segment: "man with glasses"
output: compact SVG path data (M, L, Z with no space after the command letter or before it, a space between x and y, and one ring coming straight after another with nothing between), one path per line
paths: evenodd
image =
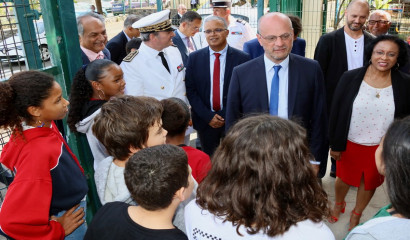
M345 12L346 18L346 25L339 29L321 36L315 50L314 59L318 61L323 72L326 90L326 96L327 114L330 114L330 108L334 92L340 78L345 71L355 69L363 66L364 62L364 49L366 45L370 43L373 38L372 35L363 30L364 26L369 14L369 3L365 0L352 0L349 4ZM332 158L332 165L330 175L332 177L336 177L336 165L334 160ZM327 162L323 162L321 166L320 175L325 175Z
M327 134L327 120L323 76L319 65L316 61L290 53L292 48L293 40L293 30L291 20L285 14L274 12L265 15L259 19L257 39L264 49L264 55L256 58L237 67L233 71L227 99L226 116L226 131L242 117L258 113L265 113L296 121L306 128L310 149L313 155L311 163L317 172L321 161L326 161L328 153Z
M233 68L249 60L249 55L230 46L227 42L228 33L226 20L216 16L212 16L205 19L204 27L204 31L209 47L203 48L194 52L189 55L188 60L186 76L186 83L187 95L192 108L192 119L194 127L197 131L202 145L202 150L210 156L214 152L225 132L225 124L226 98L229 86Z
M185 70L181 55L176 47L173 46L172 39L175 35L171 26L171 21L169 17L170 10L165 10L157 12L140 19L131 26L134 28L138 28L141 34L142 42L138 51L128 54L124 59L120 66L123 71L126 84L125 90L125 94L136 96L149 96L160 100L171 97L177 97L187 102L184 79L185 77Z
M254 32L250 26L247 22L241 19L237 19L231 16L231 0L212 0L213 15L219 17L224 18L227 23L229 32L227 39L228 44L232 47L236 48L242 51L244 43L255 38L256 36Z
M368 31L374 35L374 36L378 37L378 36L387 34L389 29L391 25L391 16L388 12L381 10L374 10L370 15L367 26L368 27Z
M188 11L182 16L180 25L178 29L174 31L175 35L172 39L173 42L177 47L181 54L184 65L186 65L189 54L196 50L201 48L200 41L194 40L194 37L199 30L201 26L202 18L197 12L193 11Z

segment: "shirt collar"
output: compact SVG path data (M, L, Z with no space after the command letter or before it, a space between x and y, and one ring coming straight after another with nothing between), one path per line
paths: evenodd
M158 55L160 51L157 51L157 50L150 47L143 42L142 41L139 51L142 52L146 52L148 56L152 56L154 57L158 56ZM162 51L163 52L165 52L165 48L166 49L165 47Z
M81 46L80 47L84 53L88 58L90 61L91 62L95 60L96 60L97 57L101 55L104 59L104 53L101 51L97 53L96 53L93 51L88 49Z
M131 39L126 33L124 30L123 32L127 39L127 41L130 41Z
M185 40L187 36L182 33L178 28L177 31L177 32L181 38L181 39Z
M287 69L289 65L289 54L281 63L277 64L272 61L264 54L264 56L265 68L266 72L271 71L269 70L273 68L273 66L280 65L282 70L287 70Z
M209 47L210 56L214 54L215 53L220 53L222 55L226 55L228 46L228 44L226 44L225 48L223 50L216 52Z

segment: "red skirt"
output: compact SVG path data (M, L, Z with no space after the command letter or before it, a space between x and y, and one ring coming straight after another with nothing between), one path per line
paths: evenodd
M359 187L362 176L364 177L365 190L374 190L383 183L384 177L378 173L375 161L375 152L378 146L368 146L357 144L351 141L347 141L346 151L342 152L340 160L336 161L337 177L347 184L352 186Z

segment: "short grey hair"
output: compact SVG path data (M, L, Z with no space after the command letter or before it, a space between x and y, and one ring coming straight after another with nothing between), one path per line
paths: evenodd
M143 42L149 41L149 38L150 34L154 34L154 36L156 36L160 33L158 32L150 32L148 33L140 33L140 38L141 38Z
M204 27L206 23L212 21L221 21L223 24L225 29L229 28L228 27L227 23L225 19L218 16L208 16L210 17L206 17L204 21Z
M82 25L82 20L89 17L92 17L100 20L103 25L105 26L105 20L103 16L99 14L92 12L88 12L84 14L78 17L77 16L76 22L77 20L77 28L79 36L83 36L84 30L83 23Z
M386 16L387 19L390 23L391 21L391 14L386 11L384 11L379 9L377 10L372 11L370 15L369 16L369 20L370 18L373 14L377 14Z
M124 26L125 28L133 26L131 25L142 18L141 17L134 14L129 14L125 20L124 22Z

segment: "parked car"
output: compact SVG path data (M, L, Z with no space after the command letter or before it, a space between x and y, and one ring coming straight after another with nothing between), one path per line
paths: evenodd
M127 0L118 0L120 1L116 1L112 2L112 9L111 9L114 16L117 15L122 14L125 12L123 11L127 12L130 7L129 5L129 1ZM150 1L144 0L131 0L131 8L142 8L155 5L156 3L156 1L148 0ZM124 8L124 1L125 3L125 10Z
M5 62L16 62L25 61L25 53L21 39L19 33L17 33L13 36L5 39L1 41L0 46L0 61ZM36 21L35 26L37 41L40 52L41 60L46 61L50 60L50 53L49 51L45 33L44 25L43 21Z

